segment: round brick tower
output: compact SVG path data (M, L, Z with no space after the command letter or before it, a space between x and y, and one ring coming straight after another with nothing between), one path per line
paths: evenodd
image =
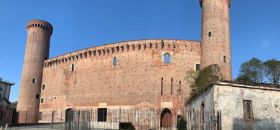
M43 64L45 59L48 59L49 53L50 39L53 30L52 25L45 21L41 20L33 20L27 23L27 40L25 52L24 62L21 81L20 91L20 95L17 107L17 111L19 112L19 123L34 123L38 122L39 109L41 84L42 80Z
M217 64L221 68L221 72L224 80L230 80L232 79L231 64L231 57L230 34L230 21L229 12L230 4L231 0L200 0L200 4L202 9L202 31L201 50L201 67L204 68L212 64Z

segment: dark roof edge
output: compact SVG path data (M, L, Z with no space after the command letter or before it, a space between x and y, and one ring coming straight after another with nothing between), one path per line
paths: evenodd
M0 83L3 83L8 84L12 86L13 85L15 85L15 83L9 82L5 80L4 81L1 77L0 79Z

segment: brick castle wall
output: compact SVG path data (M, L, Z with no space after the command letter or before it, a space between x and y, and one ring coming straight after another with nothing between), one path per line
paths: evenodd
M188 82L185 78L188 70L195 70L196 64L200 64L200 42L183 40L139 40L137 41L130 41L111 44L86 49L70 53L46 60L44 64L43 74L43 78L41 94L41 100L45 100L40 105L40 113L48 115L52 111L62 111L68 108L77 109L94 109L100 107L122 107L129 106L133 108L150 108L159 110L168 107L173 110L182 110L184 104L182 101L189 95L190 91ZM164 63L163 55L168 52L171 56L171 63ZM117 64L113 65L113 58L117 58ZM71 69L74 64L74 71ZM174 120L176 119L176 115L174 115Z

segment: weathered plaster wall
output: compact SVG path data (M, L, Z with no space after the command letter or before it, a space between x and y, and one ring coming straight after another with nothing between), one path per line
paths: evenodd
M280 129L280 89L266 86L252 86L239 84L227 83L220 82L212 86L208 87L206 91L202 93L198 96L193 98L188 104L186 108L187 113L186 114L187 123L188 128L196 130L201 129L202 123L202 115L201 117L202 109L202 102L205 106L205 118L204 129L216 129L220 123L221 129L230 130L276 130ZM243 100L252 100L253 121L248 121L244 120ZM220 116L218 116L218 112L221 112Z
M215 101L215 110L221 110L222 125L222 129L233 130L238 130L242 129L251 130L276 130L280 129L280 89L270 89L264 86L259 86L251 87L253 86L237 87L233 87L229 85L222 86L218 85L215 85L214 99ZM254 121L243 121L243 100L251 100L253 109ZM236 86L242 86L241 84Z
M187 121L187 128L191 130L199 130L203 128L206 129L210 129L211 127L212 120L211 119L213 112L213 103L214 103L213 98L214 90L210 87L203 93L201 94L200 95L189 102L188 103L186 109L186 114L185 118ZM204 104L204 124L202 125L203 120L202 119L202 107Z

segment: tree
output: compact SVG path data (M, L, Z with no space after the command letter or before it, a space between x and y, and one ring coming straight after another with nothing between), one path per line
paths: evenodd
M197 72L193 71L194 70L188 71L187 78L191 84L190 86L192 89L191 95L195 95L195 94L200 92L202 91L212 83L216 82L217 81L222 79L222 76L220 72L220 67L216 64L212 64L214 65L210 65L203 69Z
M256 58L252 58L252 59L248 61L243 63L241 66L240 70L240 74L238 78L237 77L237 82L242 83L262 83L264 78L264 65L262 61Z
M265 70L264 69L265 74L267 77L271 82L271 83L276 84L278 84L280 80L280 61L279 61L275 59L270 59L272 60L266 60L268 61L264 62L264 66Z

